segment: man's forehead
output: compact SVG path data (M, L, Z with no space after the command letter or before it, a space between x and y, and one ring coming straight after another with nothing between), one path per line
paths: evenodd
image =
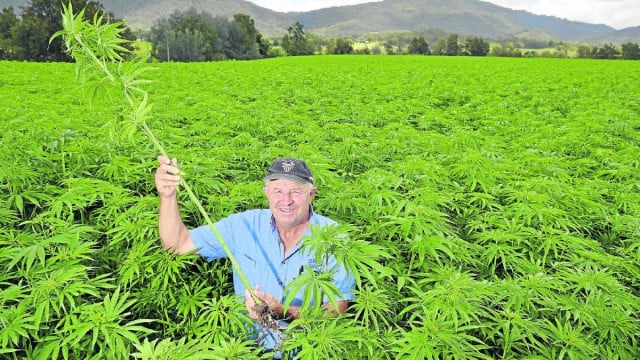
M301 184L297 182L291 180L283 179L277 179L279 180L274 180L267 182L267 187L271 189L301 189L309 185L307 184Z

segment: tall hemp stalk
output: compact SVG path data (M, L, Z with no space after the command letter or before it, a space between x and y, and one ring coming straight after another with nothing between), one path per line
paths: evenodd
M112 23L103 23L103 16L95 14L92 22L84 20L84 9L77 14L73 14L72 4L70 2L62 11L63 29L52 35L50 42L61 36L68 52L76 62L76 76L81 82L93 85L92 95L95 96L100 87L112 86L122 91L131 110L128 114L124 109L121 115L121 121L115 124L114 131L124 134L131 134L137 129L141 130L151 141L159 153L168 157L166 152L145 121L150 118L152 106L148 101L148 92L140 87L152 81L139 78L142 73L151 69L145 61L141 59L124 60L120 54L130 52L123 46L130 42L120 36L123 31L122 22ZM180 184L186 191L191 201L196 204L199 211L215 235L231 262L239 277L257 304L261 302L254 292L237 261L219 232L216 228L205 210L185 180L185 173L181 172ZM112 64L117 64L117 70L111 71Z

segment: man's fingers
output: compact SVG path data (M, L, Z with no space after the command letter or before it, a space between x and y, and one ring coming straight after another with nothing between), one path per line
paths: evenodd
M159 155L157 158L159 165L156 171L155 178L156 187L158 192L161 196L173 196L176 192L177 187L180 185L180 181L179 170L177 166L177 158L170 159L164 155Z
M163 155L159 155L157 159L160 165L158 168L158 172L162 174L162 172L174 175L178 175L179 173L178 165L176 157L170 160L167 156Z
M173 175L161 167L157 169L156 176L156 180L159 186L175 186L179 185L180 181L180 176L178 175Z
M253 319L257 319L258 318L258 314L256 312L254 308L255 306L255 302L249 290L245 288L245 303L248 313L249 317Z
M163 155L159 155L157 158L158 162L162 165L169 165L170 163L169 158L167 156Z

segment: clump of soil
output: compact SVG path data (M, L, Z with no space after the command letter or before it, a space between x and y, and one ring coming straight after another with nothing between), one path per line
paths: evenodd
M284 339L284 335L281 331L278 321L280 317L279 314L275 313L273 310L269 309L267 304L263 302L259 302L254 305L252 309L258 316L257 322L260 326L262 334L259 337L259 341L262 341L265 337L269 336L269 329L277 336L281 343Z
M263 329L271 329L279 334L278 317L276 313L268 308L267 304L263 302L259 302L253 306L253 310L259 315L257 320L260 325Z

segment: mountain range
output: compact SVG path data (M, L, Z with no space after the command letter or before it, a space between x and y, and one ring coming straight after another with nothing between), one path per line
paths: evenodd
M339 6L305 12L276 12L243 0L99 0L105 9L124 19L132 29L148 29L154 21L168 16L177 11L182 11L192 7L200 11L205 11L215 16L231 16L237 13L247 14L254 20L259 31L268 37L279 37L286 33L289 26L297 21L304 25L304 30L320 35L355 37L377 32L426 30L435 29L462 35L470 35L493 39L527 33L540 33L552 38L570 41L579 41L594 44L635 42L640 44L640 26L617 30L607 25L572 21L551 16L537 15L521 10L514 10L478 0L387 0L347 6ZM20 8L28 4L30 0L1 0L0 8L13 6L17 14Z

